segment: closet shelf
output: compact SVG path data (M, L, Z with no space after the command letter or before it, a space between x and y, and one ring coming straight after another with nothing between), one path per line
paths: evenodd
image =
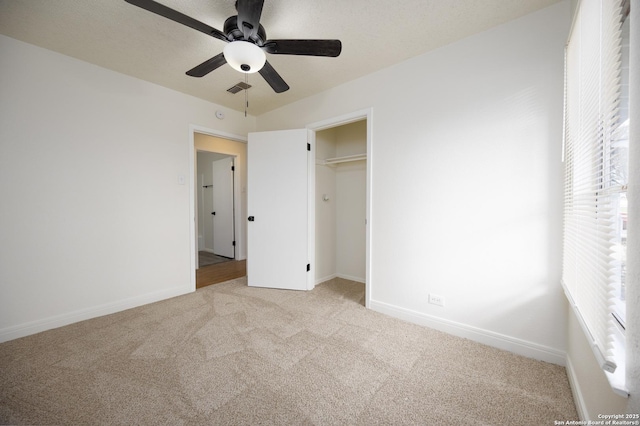
M356 154L358 155L353 155L340 157L330 158L316 162L319 164L326 165L333 165L346 162L358 161L367 159L367 154Z

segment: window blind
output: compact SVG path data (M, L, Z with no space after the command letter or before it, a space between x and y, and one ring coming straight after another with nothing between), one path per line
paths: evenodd
M619 196L626 188L619 175L617 165L621 159L615 147L621 124L619 116L621 53L622 2L618 0L587 0L579 3L565 51L565 98L563 152L565 164L564 201L563 268L562 282L569 301L592 344L598 362L606 372L624 376L623 363L616 355L620 352L616 345L616 324L612 313L621 267L618 221ZM617 384L613 389L625 387Z

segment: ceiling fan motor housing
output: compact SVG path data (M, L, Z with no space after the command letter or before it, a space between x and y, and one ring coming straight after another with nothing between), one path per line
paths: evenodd
M251 42L261 47L267 39L266 32L263 26L259 23L258 31L249 40L245 40L243 31L238 27L238 16L232 16L227 18L224 24L223 29L229 41L234 41L241 40Z

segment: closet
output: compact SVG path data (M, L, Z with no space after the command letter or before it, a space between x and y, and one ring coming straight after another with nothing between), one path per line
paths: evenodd
M315 209L316 216L315 243L316 259L315 280L316 284L338 277L365 283L366 271L366 193L367 147L366 120L359 121L316 132L316 150Z

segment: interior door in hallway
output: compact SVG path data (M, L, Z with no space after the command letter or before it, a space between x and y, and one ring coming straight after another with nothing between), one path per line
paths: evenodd
M213 221L213 248L214 254L230 258L235 258L234 234L235 236L233 207L234 203L233 194L234 164L234 157L227 157L219 160L213 161L212 165L213 185L212 215Z
M247 276L249 286L301 290L310 290L308 266L308 228L309 224L308 207L309 152L307 145L307 129L268 132L250 133L248 140L248 236Z

